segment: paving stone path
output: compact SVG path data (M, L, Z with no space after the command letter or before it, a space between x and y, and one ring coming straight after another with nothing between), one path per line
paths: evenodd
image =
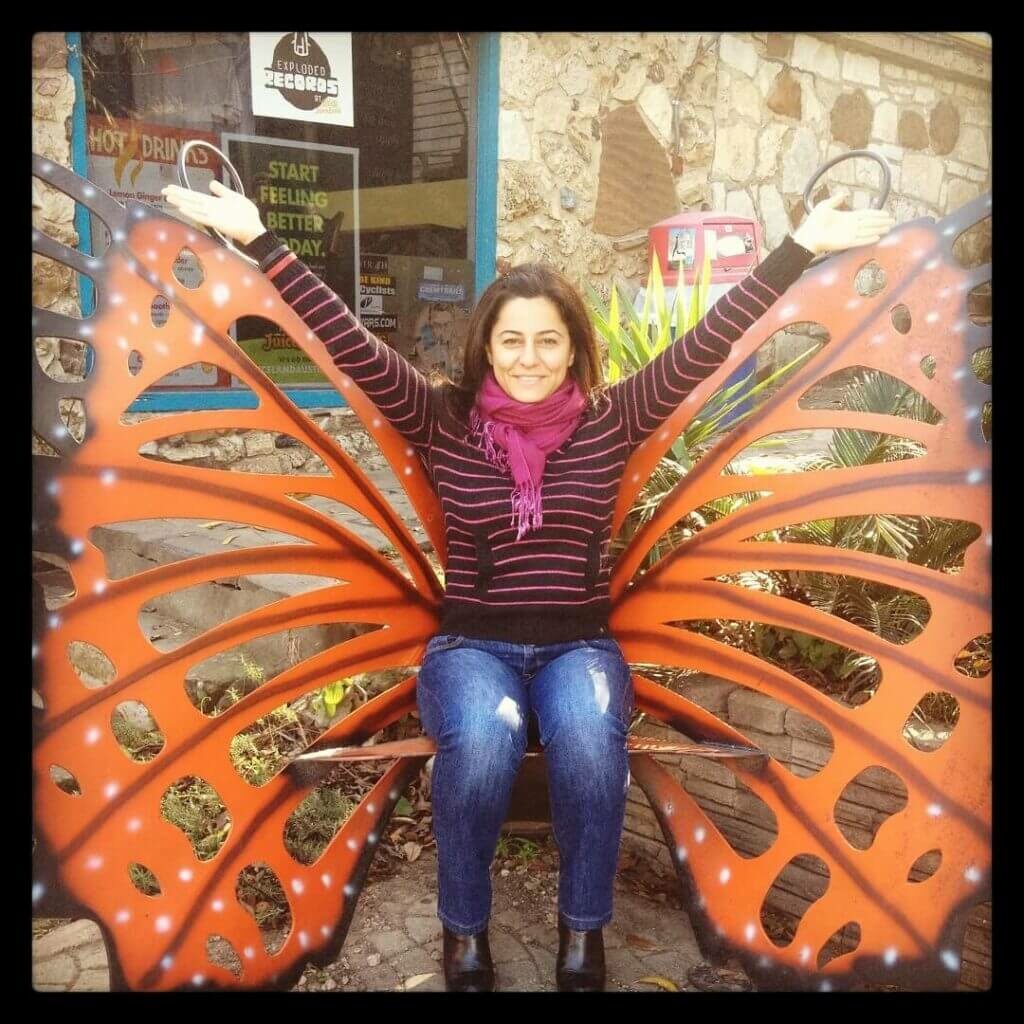
M413 863L399 865L394 875L366 884L340 956L325 968L309 967L292 991L404 991L411 980L415 992L444 992L441 925L436 916L436 855L430 847ZM493 897L490 938L500 991L554 991L555 956L557 949L557 873L526 866L498 869L493 870ZM658 991L656 984L641 979L656 977L672 982L681 990L695 990L687 976L703 962L685 911L633 894L617 879L614 920L605 930L607 991ZM98 928L92 921L80 920L58 926L33 940L33 985L39 991L105 991L109 989L108 957ZM41 931L48 922L37 921L35 926Z

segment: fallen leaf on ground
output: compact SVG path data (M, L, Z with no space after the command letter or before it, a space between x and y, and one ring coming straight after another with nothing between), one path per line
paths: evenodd
M659 976L651 976L640 979L638 983L655 985L666 991L678 992L679 990L676 984L670 980Z
M416 987L435 975L438 972L431 972L429 973L416 975L407 979L404 983L404 990L408 991Z
M716 967L706 963L701 963L690 969L688 973L688 978L691 984L701 991L725 992L750 991L752 984L743 972L725 968Z
M229 543L234 540L237 535L235 534L226 535L222 541L222 545L225 545Z
M626 935L625 939L627 944L635 948L651 951L660 948L658 944L642 936L631 933Z
M422 851L422 848L420 844L413 842L406 842L402 848L408 861L413 862L419 857Z
M208 521L210 522L203 523L200 528L209 529L223 524L226 521Z

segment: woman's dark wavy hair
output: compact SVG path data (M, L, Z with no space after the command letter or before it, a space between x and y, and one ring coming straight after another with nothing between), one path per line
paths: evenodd
M433 379L445 409L459 422L466 422L478 391L490 367L485 354L494 324L504 304L512 298L546 297L556 306L568 329L576 357L567 371L576 381L582 392L595 406L603 393L604 381L600 355L590 317L578 292L563 274L549 265L534 262L518 265L496 280L485 290L470 317L464 346L463 375L460 384L439 373Z

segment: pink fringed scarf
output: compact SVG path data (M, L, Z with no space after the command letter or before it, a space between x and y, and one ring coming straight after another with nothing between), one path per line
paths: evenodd
M548 397L536 403L525 403L512 398L501 387L490 370L484 379L469 417L471 429L481 436L487 460L497 468L511 472L515 485L512 496L512 526L517 529L517 540L542 525L541 488L547 454L559 448L578 426L586 400L575 379L570 376Z

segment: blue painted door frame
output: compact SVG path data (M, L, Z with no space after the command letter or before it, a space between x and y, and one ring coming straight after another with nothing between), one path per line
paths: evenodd
M484 289L493 281L496 273L497 206L500 35L498 33L485 33L479 38L477 53L477 134L475 206L475 295L478 299Z
M477 123L475 202L475 244L474 248L475 292L477 296L494 279L496 266L496 244L499 86L499 34L485 33L478 38L476 75ZM183 389L145 394L133 403L129 411L140 412L257 407L256 396L247 390L216 388ZM69 53L68 69L74 80L76 93L72 117L72 170L84 177L88 175L87 124L81 53L81 32L67 32L66 37ZM301 408L341 407L348 403L331 387L294 387L283 389L290 399ZM75 226L79 240L78 249L92 255L91 226L88 210L76 203ZM92 280L81 274L79 279L82 314L87 317L93 310L95 301Z

